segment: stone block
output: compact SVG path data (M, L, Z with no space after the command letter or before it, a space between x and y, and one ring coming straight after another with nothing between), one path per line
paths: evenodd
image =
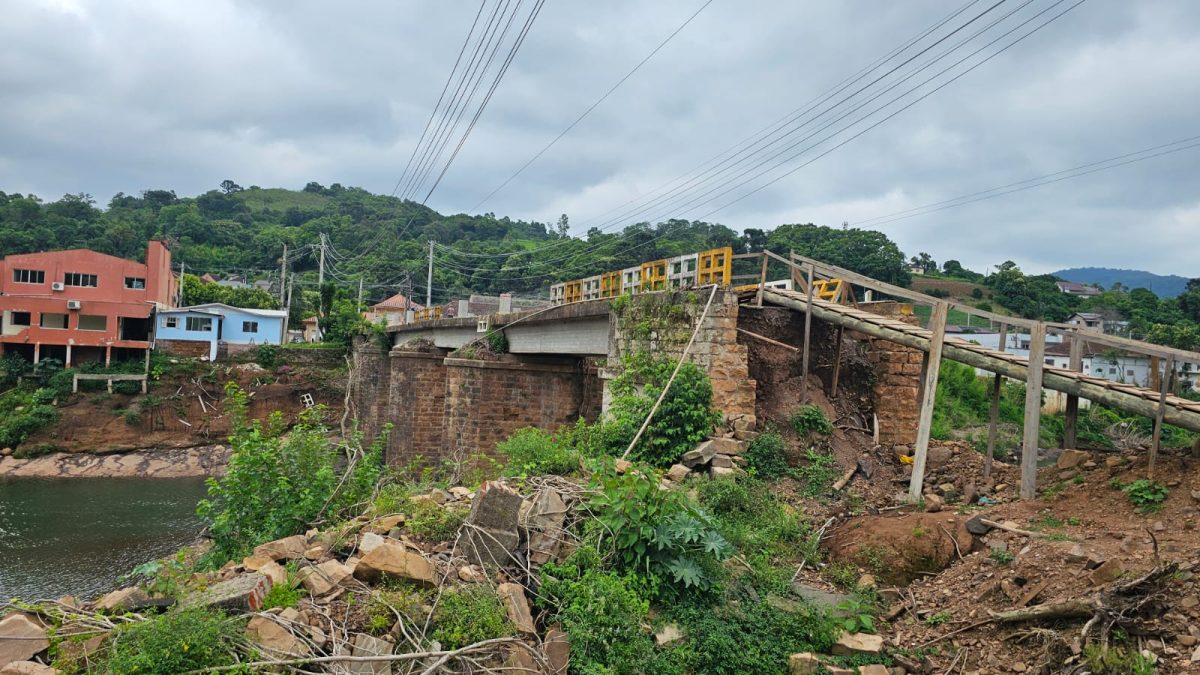
M529 635L536 635L536 629L523 585L512 583L501 583L497 588L497 593L503 605L510 620L519 632Z
M329 559L317 565L303 568L298 574L301 583L313 596L323 596L329 593L351 575L353 570L336 559Z
M568 675L570 648L568 636L559 626L555 625L548 629L543 640L544 650L548 663L550 675Z
M836 640L831 650L832 654L839 656L870 655L877 655L882 651L883 643L883 638L878 635L859 633L850 633L843 631Z
M535 495L526 519L526 530L528 534L528 546L530 562L535 565L541 565L557 556L563 537L563 527L567 511L567 507L557 492L548 488L544 488Z
M814 653L804 652L790 655L788 665L790 675L813 675L823 672L825 666Z
M303 558L305 551L309 548L305 537L301 535L294 535L257 546L254 550L254 556L268 558L275 561L296 559Z
M191 593L180 601L180 605L186 607L199 606L237 611L258 611L262 606L262 601L270 590L273 581L261 572L253 572L240 575L218 583L204 590Z
M307 644L298 638L289 630L266 615L255 615L247 624L245 631L246 637L261 648L266 655L276 658L291 658L308 656L311 652Z
M520 515L523 499L518 493L498 482L487 482L478 491L467 520L473 527L466 528L464 540L464 553L471 562L488 567L506 566L514 562L520 545Z
M672 481L678 483L682 483L687 477L691 471L688 467L682 464L673 464L667 472L667 478Z
M394 654L394 645L386 640L366 634L360 633L355 636L351 652L351 656L382 656ZM347 662L345 666L346 672L352 675L390 675L393 671L391 663L383 661L375 662Z
M21 613L13 613L0 620L0 667L4 667L13 662L26 661L49 647L46 631L34 617Z
M1082 466L1086 462L1090 460L1090 453L1084 451L1073 449L1063 449L1060 454L1056 463L1056 467L1061 470L1066 470L1075 469Z
M419 553L410 551L400 542L388 541L362 557L354 571L354 576L365 581L374 581L384 574L389 574L432 586L437 584L437 573L434 564Z

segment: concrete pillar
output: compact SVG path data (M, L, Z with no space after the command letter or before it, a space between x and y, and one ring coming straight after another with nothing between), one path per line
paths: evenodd
M106 346L105 353L105 367L109 366L111 363L112 348L110 344L109 346Z
M67 343L66 348L65 362L64 367L72 367L72 345Z
M33 362L36 364L40 362L40 343L35 343L34 348Z
M509 293L502 293L499 297L499 307L498 312L502 314L510 313L512 310L512 295Z
M469 309L469 300L458 300L457 317L466 317L471 316Z

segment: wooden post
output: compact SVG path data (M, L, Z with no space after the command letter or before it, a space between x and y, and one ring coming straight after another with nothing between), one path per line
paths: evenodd
M769 259L767 255L763 252L759 286L756 298L756 306L762 307L762 302L767 276Z
M1027 371L1024 431L1022 448L1020 497L1026 500L1036 498L1036 482L1041 406L1042 381L1044 360L1046 325L1039 321L1030 331L1030 345Z
M987 450L984 464L983 475L984 481L989 480L991 476L998 426L1000 401L1002 390L1003 376L998 373L993 377L992 395L988 436ZM998 351L1004 352L1006 348L1007 332L1008 327L1006 323L1000 323Z
M1156 390L1160 389L1161 385L1159 376L1160 364L1161 363L1159 357L1151 355L1148 382L1150 389ZM1137 384L1135 381L1133 384Z
M807 391L809 367L810 340L812 317L813 283L814 273L814 267L811 262L808 266L807 281L807 292L802 359L802 378L801 405L806 404L808 399Z
M1068 449L1075 449L1077 445L1077 424L1079 404L1079 398L1068 393L1066 401L1066 407L1064 415L1064 429L1063 448ZM1068 334L1070 340L1069 367L1073 372L1080 372L1082 368L1083 341L1078 335Z
M830 399L836 398L837 394L839 379L843 338L844 327L839 325L836 333L835 356L833 368Z
M1170 389L1170 383L1174 368L1174 357L1168 357L1166 361L1166 367L1160 378L1160 394L1155 416L1152 440L1148 463L1148 477L1153 479L1157 455L1160 444L1163 421L1166 405L1166 399ZM1152 371L1152 375L1158 371Z
M932 334L930 339L919 410L918 427L913 466L909 489L909 502L916 503L922 498L923 482L931 430L933 412L948 310L948 304L939 301L933 308L930 330Z

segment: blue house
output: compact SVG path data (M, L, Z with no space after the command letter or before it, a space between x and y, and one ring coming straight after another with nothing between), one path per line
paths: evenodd
M168 352L214 360L222 344L233 350L266 344L282 344L288 312L281 310L270 310L239 308L219 303L210 303L201 305L161 310L156 315L154 347Z

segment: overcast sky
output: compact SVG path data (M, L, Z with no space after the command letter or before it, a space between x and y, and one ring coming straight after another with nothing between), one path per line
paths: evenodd
M230 178L243 185L298 188L313 180L391 193L442 88L480 4L463 1L174 1L0 0L0 190L56 197L86 191L104 206L114 193L161 188L192 196ZM845 139L860 126L717 200L676 209L670 215L721 222L737 230L796 222L836 225L880 216L1200 134L1200 3L1190 0L1089 0L1005 53L826 156L732 205L713 211ZM689 26L548 153L477 211L552 222L565 212L579 234L614 207L672 180L821 94L959 7L963 0L713 1ZM1200 152L1197 148L1028 191L879 226L910 255L923 251L979 269L1011 258L1029 272L1096 264L1200 277ZM607 1L548 0L487 110L428 204L444 213L467 211L559 132L701 6L703 0ZM1050 6L1055 0L1035 0L1011 22ZM986 17L1017 9L1024 0L1009 0ZM987 0L967 9L960 21L995 3ZM652 208L637 220L667 216Z

